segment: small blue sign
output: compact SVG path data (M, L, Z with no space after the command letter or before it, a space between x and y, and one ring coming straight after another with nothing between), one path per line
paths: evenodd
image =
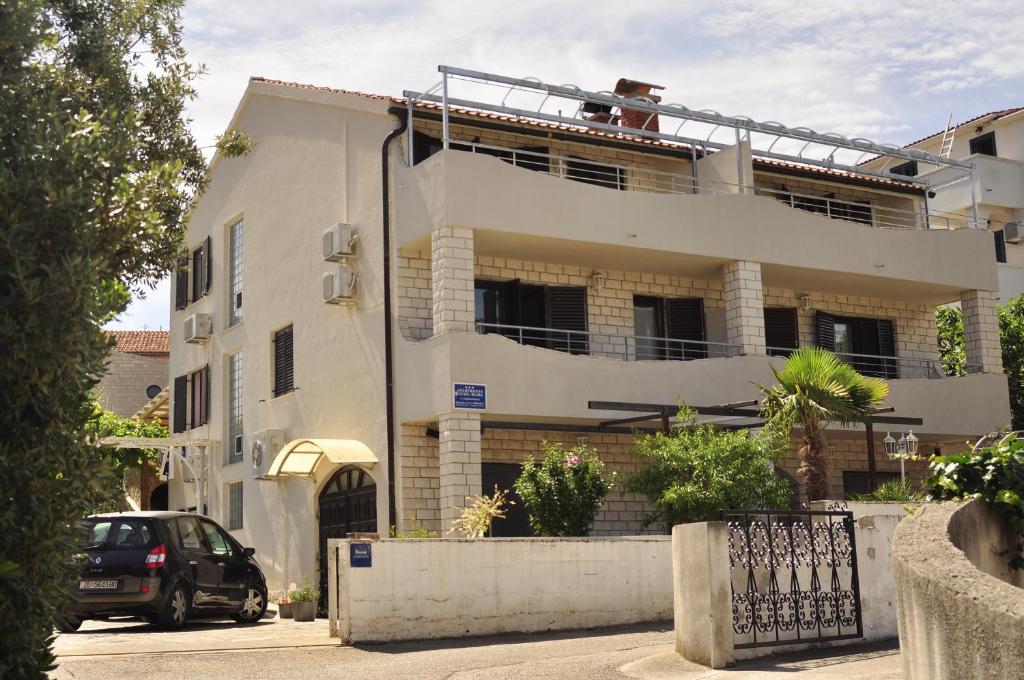
M350 567L372 567L372 546L368 543L352 543L350 546Z
M453 408L458 409L487 410L487 396L486 385L482 384L462 383L453 383Z

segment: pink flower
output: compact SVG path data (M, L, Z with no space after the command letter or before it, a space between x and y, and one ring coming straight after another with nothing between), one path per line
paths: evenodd
M565 462L567 467L575 467L581 463L581 456L574 454L566 458Z

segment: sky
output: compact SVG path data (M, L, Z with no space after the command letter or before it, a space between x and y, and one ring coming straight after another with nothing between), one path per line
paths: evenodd
M1019 52L1024 30L1024 0L955 0L756 0L607 2L566 0L495 2L488 0L356 0L321 2L310 0L187 0L183 15L185 44L193 60L207 67L188 112L199 145L208 145L227 125L251 75L400 96L403 90L424 90L438 81L437 65L443 64L557 83L574 83L587 90L611 89L620 76L665 85L664 102L832 132L903 144L944 128L948 115L962 121L986 112L1024 104L1024 61ZM108 327L167 329L169 316L169 281L161 281Z

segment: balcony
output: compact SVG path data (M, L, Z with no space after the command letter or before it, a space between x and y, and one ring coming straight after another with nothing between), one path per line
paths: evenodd
M830 293L890 298L896 284L906 301L942 304L958 299L961 290L995 290L997 286L990 235L974 229L923 229L923 214L887 212L874 205L869 226L865 206L762 189L753 190L715 181L707 171L701 176L615 166L577 165L570 169L561 165L573 159L546 156L548 171L537 171L538 155L509 150L501 157L481 152L478 145L467 145L467 150L444 150L411 168L398 168L395 179L401 184L396 209L399 246L429 252L430 230L444 225L474 229L476 255L560 262L571 265L630 270L707 279L718 278L723 264L737 260L761 262L764 286L821 290L825 283Z
M1024 208L1024 162L980 154L976 154L964 159L975 164L973 189L979 206L1016 210ZM937 187L950 182L945 188L937 190L934 198L930 199L929 206L940 214L968 214L972 205L972 187L968 177L955 170L945 168L936 170L921 176ZM961 223L966 218L960 217Z
M560 351L533 345L518 342L518 330L512 338L499 333L448 333L417 342L402 341L398 345L399 407L404 421L427 420L451 409L452 382L486 383L488 392L488 416L559 422L576 421L590 424L616 415L595 413L587 408L590 400L660 403L722 404L748 400L759 395L755 383L773 384L772 367L780 369L786 359L780 356L739 356L713 357L697 360L637 360L645 354L636 350L636 338L621 339L622 357L602 356L595 345L582 352L584 339L555 335L537 336ZM951 440L995 429L1006 424L1009 412L1006 376L984 373L937 379L945 374L936 366L895 357L859 357L850 360L883 362L900 375L889 380L890 394L887 402L898 414L924 418L921 433L948 435ZM983 404L985 408L964 408L963 404ZM690 351L703 349L703 345L694 344ZM575 346L579 353L568 351Z

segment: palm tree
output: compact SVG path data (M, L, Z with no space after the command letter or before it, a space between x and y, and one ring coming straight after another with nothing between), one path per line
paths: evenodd
M808 500L820 500L829 495L827 445L824 430L831 423L845 426L864 421L888 395L888 386L884 379L862 376L832 352L816 347L805 347L793 351L781 371L772 369L778 384L770 388L758 384L765 396L761 406L761 412L772 432L789 447L793 425L799 424L803 432L803 442L799 449L800 466L798 472L803 476Z

